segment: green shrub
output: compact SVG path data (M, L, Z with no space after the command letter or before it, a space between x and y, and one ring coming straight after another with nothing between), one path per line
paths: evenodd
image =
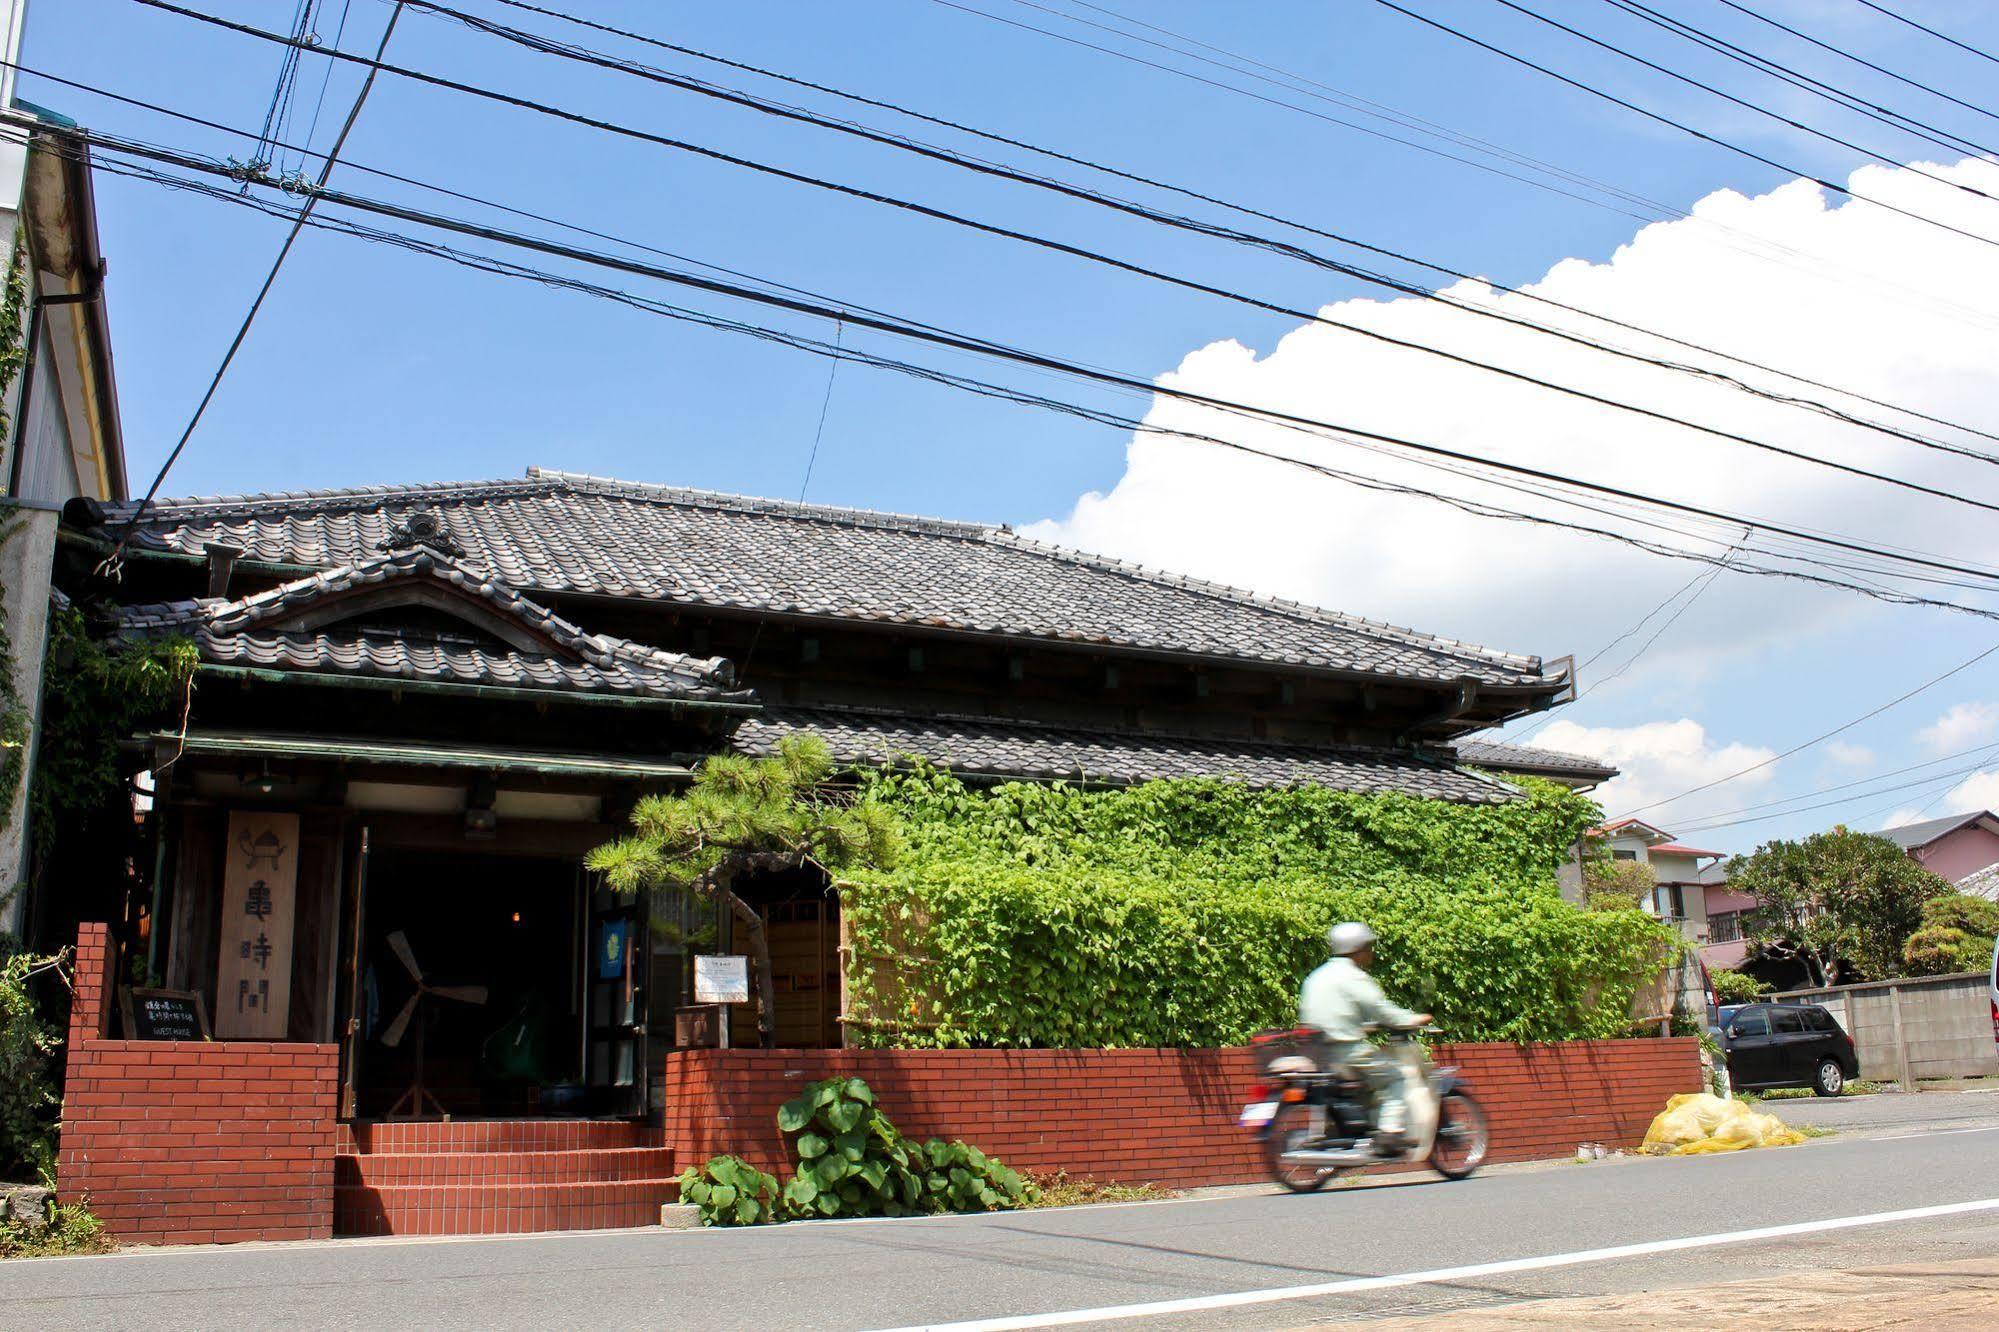
M905 854L895 870L858 874L841 884L842 907L854 945L848 976L860 1043L903 1046L1198 1047L1242 1043L1255 1031L1293 1023L1301 979L1325 959L1324 930L1339 919L1366 920L1380 935L1377 975L1393 997L1434 1014L1453 1039L1522 1041L1624 1035L1635 990L1654 976L1672 947L1672 930L1638 910L1584 911L1561 901L1553 874L1596 809L1573 791L1533 782L1520 802L1471 808L1398 796L1363 796L1311 787L1265 792L1217 781L1159 782L1112 792L1013 784L975 792L947 775L921 771L871 778L864 797L892 808L904 822Z
M800 1097L784 1104L777 1113L780 1130L794 1134L798 1164L795 1176L784 1188L783 1199L794 1216L907 1215L922 1209L924 1184L920 1151L907 1142L875 1105L873 1093L862 1080L835 1077L807 1085Z
M1725 1005L1756 1002L1766 991L1768 986L1754 977L1736 969L1722 968L1710 972L1710 979L1718 1004Z
M1936 975L1985 970L1992 961L1995 939L1999 937L1999 904L1963 893L1949 893L1932 898L1922 906L1921 925L1908 937L1902 952L1907 975Z
M55 1131L59 1104L52 1083L52 1063L61 1046L61 1034L42 1017L28 984L34 974L60 966L65 956L39 957L22 952L4 953L5 941L0 939L0 1180L25 1180L52 1176L55 1162Z
M1644 862L1618 860L1605 855L1586 860L1583 866L1585 904L1596 910L1641 909L1643 903L1650 898L1657 885L1656 873Z
M1001 1210L1024 1205L1032 1200L1033 1186L1000 1162L965 1144L932 1139L919 1147L905 1138L876 1104L873 1092L862 1079L836 1077L809 1084L799 1097L782 1105L777 1120L782 1131L796 1135L797 1171L782 1193L787 1208L796 1216L903 1216L921 1213Z
M784 1219L779 1209L779 1181L734 1156L716 1156L697 1169L689 1168L679 1179L681 1199L698 1207L703 1225L752 1225Z

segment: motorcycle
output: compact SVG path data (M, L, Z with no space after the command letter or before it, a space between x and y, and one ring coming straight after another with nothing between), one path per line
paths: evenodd
M1435 1066L1423 1046L1407 1031L1391 1031L1385 1053L1401 1077L1408 1125L1400 1149L1385 1153L1374 1150L1371 1102L1367 1087L1312 1053L1317 1034L1303 1029L1255 1037L1263 1072L1238 1121L1261 1136L1272 1177L1291 1192L1317 1192L1342 1173L1370 1165L1425 1162L1448 1180L1465 1179L1484 1163L1490 1146L1487 1116L1454 1068Z

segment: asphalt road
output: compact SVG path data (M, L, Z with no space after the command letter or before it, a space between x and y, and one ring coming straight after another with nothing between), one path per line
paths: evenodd
M1847 1128L1797 1148L1685 1159L1628 1159L1492 1171L1458 1184L1407 1178L1297 1197L1250 1189L1143 1205L930 1220L799 1224L751 1231L638 1231L509 1238L232 1246L0 1264L0 1328L520 1327L890 1328L1110 1309L1160 1301L1208 1302L1151 1319L1171 1327L1283 1327L1780 1274L1999 1254L1999 1095L1854 1098L1807 1110L1797 1101L1768 1107L1793 1117L1843 1115ZM1828 1228L1825 1221L1969 1204L1969 1210ZM1711 1236L1782 1225L1815 1227L1793 1235L1712 1242ZM1452 1270L1404 1284L1353 1289L1357 1279ZM1651 1245L1608 1257L1588 1251ZM1301 1299L1300 1289L1344 1286Z

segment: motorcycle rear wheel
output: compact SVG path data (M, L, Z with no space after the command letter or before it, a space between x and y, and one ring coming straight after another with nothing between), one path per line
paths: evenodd
M1311 1193L1322 1189L1340 1174L1339 1169L1322 1166L1287 1164L1281 1159L1286 1152L1304 1147L1314 1138L1312 1107L1303 1102L1282 1102L1278 1106L1265 1132L1266 1159L1272 1178L1288 1190L1297 1193Z
M1489 1125L1484 1110L1473 1097L1463 1090L1451 1090L1439 1099L1437 1132L1428 1163L1447 1179L1463 1179L1478 1169L1485 1161L1489 1148Z

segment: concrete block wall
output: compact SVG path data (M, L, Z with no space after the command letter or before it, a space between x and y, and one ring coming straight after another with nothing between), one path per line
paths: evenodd
M339 1050L332 1044L107 1040L114 979L112 950L105 925L86 922L79 931L58 1164L59 1196L88 1204L112 1234L127 1242L176 1243L324 1238L332 1233Z
M910 1138L962 1138L1019 1169L1185 1188L1263 1179L1258 1142L1234 1122L1256 1071L1247 1049L1195 1050L858 1051L685 1050L666 1056L665 1130L678 1164L693 1165L719 1153L737 1154L766 1170L788 1178L795 1161L776 1123L777 1108L808 1082L837 1074L865 1078L894 1123ZM1458 1066L1492 1119L1494 1160L1523 1160L1568 1155L1583 1141L1633 1147L1671 1094L1701 1090L1698 1044L1690 1039L1579 1042L1532 1046L1479 1044L1443 1046L1436 1053L1441 1062Z
M1772 997L1780 1002L1816 1003L1827 1007L1854 1040L1862 1078L1893 1082L1907 1076L1915 1081L1999 1075L1999 1031L1993 1022L1988 976L1981 972L1785 992Z

